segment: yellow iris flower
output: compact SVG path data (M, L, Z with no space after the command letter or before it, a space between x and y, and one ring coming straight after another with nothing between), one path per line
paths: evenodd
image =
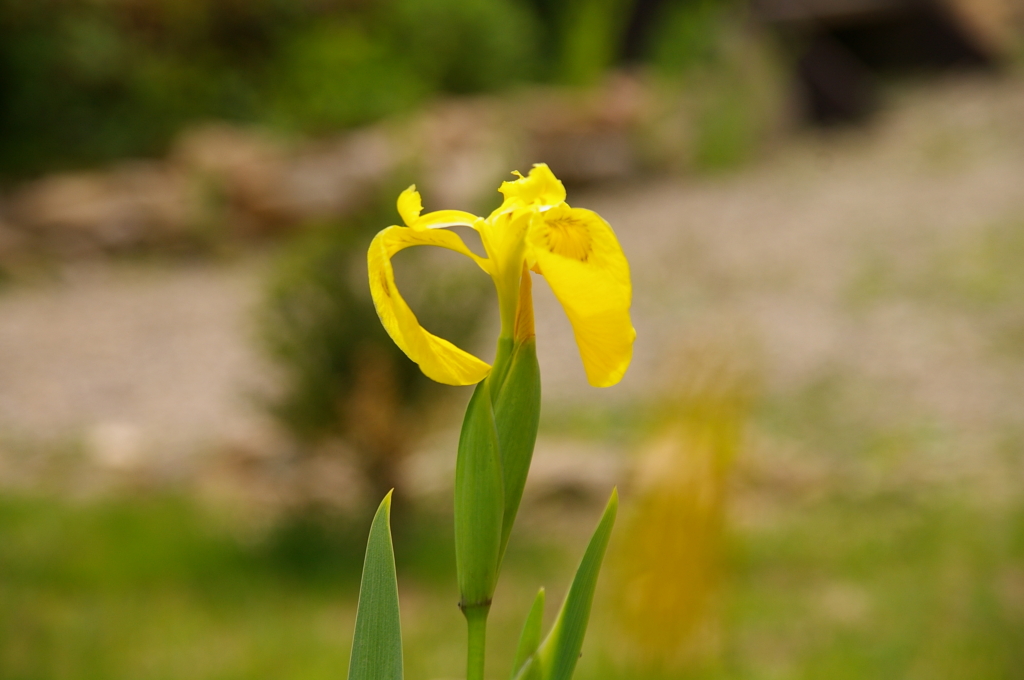
M536 164L527 176L501 184L504 203L485 219L456 209L422 213L421 197L413 185L398 198L398 211L406 226L391 226L378 233L370 245L368 260L370 290L381 321L396 344L433 380L450 385L471 385L485 378L492 368L486 362L425 330L396 288L391 258L406 247L425 245L444 247L469 257L494 280L498 295L503 338L513 338L518 313L532 320L532 309L522 310L520 306L533 304L529 296L528 268L544 276L570 319L589 382L595 386L611 386L621 379L630 363L635 332L630 320L631 288L629 265L609 224L594 212L565 204L566 189L545 164ZM456 233L444 228L454 226L470 226L479 233L487 258L474 254Z

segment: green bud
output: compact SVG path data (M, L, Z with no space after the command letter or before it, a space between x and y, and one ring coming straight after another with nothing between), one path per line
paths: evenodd
M478 384L468 406L460 437L456 466L455 493L455 542L457 574L461 597L460 606L464 609L489 606L496 582L499 562L504 508L504 489L497 437L488 380Z
M507 370L502 371L504 378L493 397L494 412L504 484L504 503L500 550L499 554L503 556L522 497L532 459L539 423L541 396L540 372L536 354L535 340L531 337L515 344L508 355Z

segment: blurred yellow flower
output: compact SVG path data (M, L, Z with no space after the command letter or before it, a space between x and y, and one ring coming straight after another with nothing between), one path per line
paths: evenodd
M720 650L719 589L723 577L725 529L729 481L734 462L743 449L744 432L759 384L756 362L743 345L714 336L705 344L689 339L681 364L663 358L663 378L671 379L671 392L661 406L660 423L651 441L641 450L629 513L612 558L617 653L639 678L671 678L695 675L702 665L714 662Z
M565 204L565 188L545 164L536 164L528 176L502 183L499 191L505 196L502 204L485 219L456 209L422 213L422 201L414 185L405 190L398 199L398 210L405 226L391 226L379 232L370 245L368 260L370 290L381 321L397 345L433 380L452 385L474 384L489 375L489 364L424 329L396 288L391 257L409 246L430 245L447 248L473 259L496 282L503 338L513 338L520 299L530 305L529 288L522 280L529 268L545 277L570 320L589 382L595 386L611 386L621 379L630 363L635 332L630 321L631 287L629 265L609 224L596 213ZM478 231L487 257L474 254L457 234L443 227L468 226Z

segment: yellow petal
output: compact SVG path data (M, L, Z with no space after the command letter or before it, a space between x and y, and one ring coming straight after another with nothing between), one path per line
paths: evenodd
M631 287L629 266L613 231L606 221L592 211L561 205L535 217L527 235L529 258L544 275L570 319L590 385L602 387L613 385L622 378L631 360L635 332L630 321Z
M399 214L406 225L411 226L419 219L420 214L423 210L421 197L414 184L404 190L400 195L397 202L397 207Z
M407 226L417 229L438 228L454 226L472 226L481 219L475 215L463 211L453 210L442 210L421 215L423 209L421 197L415 186L411 185L400 194L397 203L398 212Z
M479 222L476 227L488 257L489 272L494 280L497 289L503 335L512 332L525 252L525 237L531 216L528 211L508 212Z
M511 182L506 181L501 184L499 190L505 197L503 204L495 213L499 213L520 208L533 208L541 210L545 210L565 202L566 192L562 182L558 180L546 164L540 163L534 165L527 177L523 177Z
M468 256L484 269L487 262L472 253L455 233L444 230L422 230L393 226L379 232L371 243L368 254L369 283L374 304L382 323L395 343L419 366L425 375L438 382L453 385L467 385L479 382L489 373L491 366L449 342L430 333L422 327L396 287L391 259L397 252L411 246L428 245L443 247Z
M436 229L454 226L466 226L473 227L482 220L477 216L467 212L456 210L441 210L428 213L417 218L415 222L409 225L416 229Z

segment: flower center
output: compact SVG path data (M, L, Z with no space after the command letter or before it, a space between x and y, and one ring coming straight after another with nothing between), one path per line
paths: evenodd
M553 219L546 223L545 242L549 251L555 254L582 262L586 262L592 251L592 238L585 223L570 216L565 216Z

